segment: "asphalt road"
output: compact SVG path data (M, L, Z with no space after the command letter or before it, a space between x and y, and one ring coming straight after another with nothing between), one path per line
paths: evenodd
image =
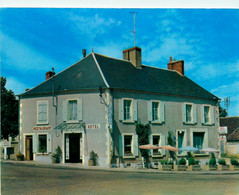
M46 168L14 164L2 163L1 168L1 191L3 195L28 194L54 194L132 194L209 194L239 194L239 174L225 175L206 175L184 174L167 174L143 173L121 172L113 172L94 170L66 169L68 168Z

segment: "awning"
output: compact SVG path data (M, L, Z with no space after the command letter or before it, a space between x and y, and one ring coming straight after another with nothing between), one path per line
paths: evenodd
M84 122L78 123L68 123L64 122L62 123L53 129L56 130L60 130L62 131L65 130L63 131L68 130L78 130L82 128L83 129L85 129L85 124Z

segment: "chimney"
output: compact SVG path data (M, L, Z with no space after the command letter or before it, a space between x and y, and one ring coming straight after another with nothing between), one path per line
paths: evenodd
M48 71L46 74L46 80L47 80L56 74L55 73L54 71Z
M141 48L137 47L134 47L129 49L123 50L123 59L126 60L130 61L136 68L141 68L142 65L141 60Z
M167 65L169 70L175 70L182 75L184 75L184 61L182 60L175 61L175 60L174 58L172 62L172 57L170 57L170 60L168 64Z

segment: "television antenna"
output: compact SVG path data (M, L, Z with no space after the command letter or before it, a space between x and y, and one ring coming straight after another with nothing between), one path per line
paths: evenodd
M134 35L134 48L136 45L136 38L135 34L136 36L135 27L135 12L129 12L133 14L134 28L134 29L135 30L131 31Z

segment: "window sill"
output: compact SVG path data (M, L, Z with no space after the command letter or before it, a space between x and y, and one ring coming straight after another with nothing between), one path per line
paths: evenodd
M135 156L123 156L124 159L135 159Z
M37 126L45 125L49 125L49 122L45 122L47 123L36 123Z
M126 123L134 123L136 121L128 120L124 120L121 122Z
M66 121L66 123L80 123L80 122L75 120L73 121Z
M215 124L209 123L201 123L205 126L213 126Z
M151 121L151 124L162 124L164 122L160 121Z
M49 153L43 153L45 154L37 152L36 155L49 155Z
M185 125L195 125L197 123L189 122L184 122Z

